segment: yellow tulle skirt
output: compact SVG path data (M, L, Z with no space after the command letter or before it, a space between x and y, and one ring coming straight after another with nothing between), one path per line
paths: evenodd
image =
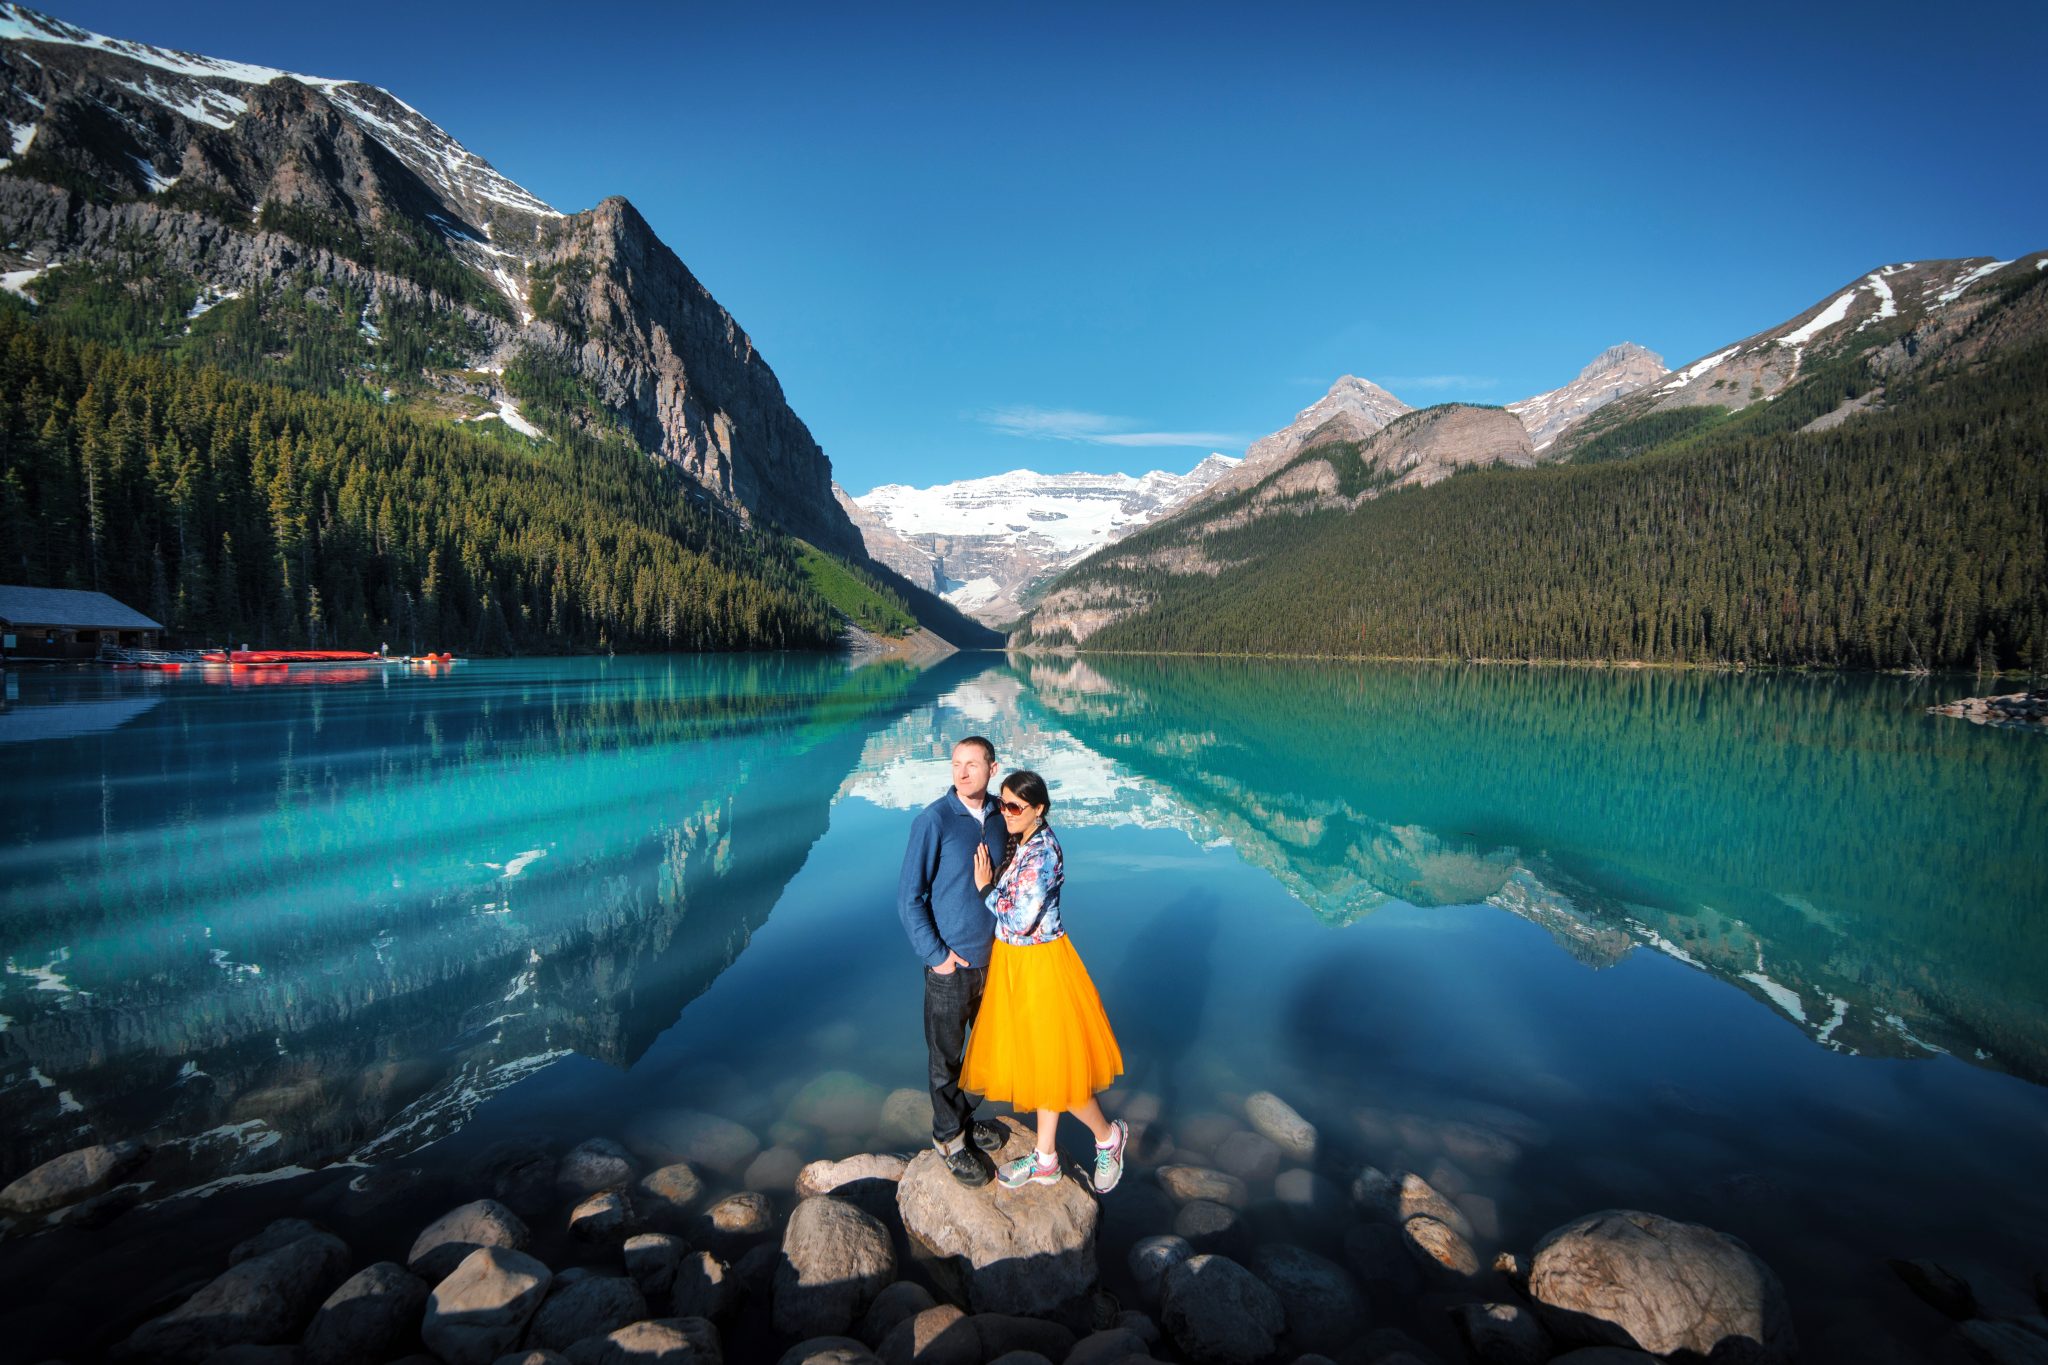
M1123 1071L1122 1055L1094 985L1070 939L1064 935L1048 943L1018 946L998 941L994 944L983 997L962 1064L961 1089L1024 1110L1070 1110L1108 1087Z

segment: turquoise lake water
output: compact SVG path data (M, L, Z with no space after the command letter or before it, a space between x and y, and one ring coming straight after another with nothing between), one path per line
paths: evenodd
M1120 1035L1130 1072L1111 1102L1158 1113L1147 1153L1204 1160L1252 1090L1274 1090L1318 1125L1320 1172L1341 1188L1362 1163L1428 1175L1471 1215L1482 1260L1599 1207L1641 1207L1741 1235L1785 1278L1810 1355L1853 1357L1866 1333L1924 1340L1939 1327L1889 1279L1884 1256L1939 1258L2003 1301L2048 1254L2048 838L2048 741L1924 715L1970 681L967 656L934 667L728 656L473 662L433 675L332 672L250 687L133 674L9 673L0 736L9 797L0 811L0 1182L81 1144L142 1135L157 1144L150 1197L205 1186L252 1207L276 1172L351 1161L454 1175L503 1138L626 1138L680 1109L725 1116L786 1160L914 1145L884 1098L923 1079L919 976L891 904L910 816L945 789L951 741L974 732L1049 779L1068 863L1065 917ZM1161 1210L1142 1172L1105 1210L1105 1278ZM100 1245L72 1234L9 1243L0 1267L53 1272ZM717 1176L772 1185L773 1160ZM1341 1258L1338 1229L1291 1230Z

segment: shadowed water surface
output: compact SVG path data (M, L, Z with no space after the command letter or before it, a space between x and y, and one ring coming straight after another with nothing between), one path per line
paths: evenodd
M1706 1222L1747 1239L1786 1278L1810 1356L1854 1358L1867 1332L1925 1344L1941 1324L1888 1280L1882 1256L1936 1256L2015 1299L2043 1245L2038 1172L2048 1151L2048 866L2032 816L2048 797L2048 743L1923 715L1960 688L1897 680L1209 662L955 660L931 670L788 659L668 658L471 664L441 676L368 674L258 688L79 673L10 676L0 755L16 778L0 826L1 1179L80 1144L141 1135L156 1144L142 1198L207 1188L95 1230L62 1229L0 1248L13 1283L54 1287L83 1267L147 1300L169 1282L127 1226L219 1241L300 1186L332 1189L326 1211L362 1254L395 1255L504 1139L622 1138L653 1160L683 1114L715 1114L745 1129L713 1186L758 1185L787 1207L797 1160L913 1146L923 1062L918 976L890 903L909 817L946 787L950 742L976 731L1050 779L1068 864L1067 920L1117 1026L1131 1071L1110 1102L1145 1120L1147 1160L1215 1160L1253 1090L1275 1090L1319 1126L1316 1172L1340 1191L1362 1164L1425 1174L1469 1215L1483 1260L1581 1213L1618 1204ZM1253 1231L1342 1253L1345 1211L1287 1204L1266 1171L1254 1176ZM1106 1209L1104 1277L1120 1290L1123 1249L1172 1215L1141 1171ZM0 1324L36 1341L54 1310L25 1296ZM394 1172L416 1172L396 1208L371 1196Z

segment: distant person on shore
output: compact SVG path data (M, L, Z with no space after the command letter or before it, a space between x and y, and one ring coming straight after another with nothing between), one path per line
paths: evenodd
M996 865L985 848L976 849L975 881L996 924L984 995L959 1080L970 1091L1036 1114L1036 1150L1004 1165L997 1177L1006 1189L1061 1180L1055 1135L1061 1112L1071 1113L1088 1127L1095 1140L1091 1185L1098 1194L1114 1189L1122 1175L1128 1131L1125 1122L1107 1120L1094 1096L1123 1074L1122 1055L1094 985L1064 929L1060 909L1063 869L1062 848L1046 821L1051 801L1045 781L1033 771L1017 770L1003 780L999 805L1009 838L1005 857Z
M957 743L951 751L952 788L922 811L913 822L899 880L898 911L914 952L925 963L923 1021L928 1050L934 1145L955 1178L971 1188L985 1185L991 1177L991 1162L979 1153L1000 1149L1008 1134L1000 1125L973 1118L980 1099L960 1081L969 1028L982 1002L995 922L975 882L976 866L987 866L1005 848L1005 827L988 792L996 755L991 741L975 735Z

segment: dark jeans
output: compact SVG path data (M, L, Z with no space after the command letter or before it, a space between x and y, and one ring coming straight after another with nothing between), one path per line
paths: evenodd
M986 968L959 966L944 976L928 968L924 968L924 1027L929 1057L929 1080L933 1111L933 1137L943 1147L949 1145L964 1132L980 1100L958 1088L969 1028L980 1006L986 979Z

